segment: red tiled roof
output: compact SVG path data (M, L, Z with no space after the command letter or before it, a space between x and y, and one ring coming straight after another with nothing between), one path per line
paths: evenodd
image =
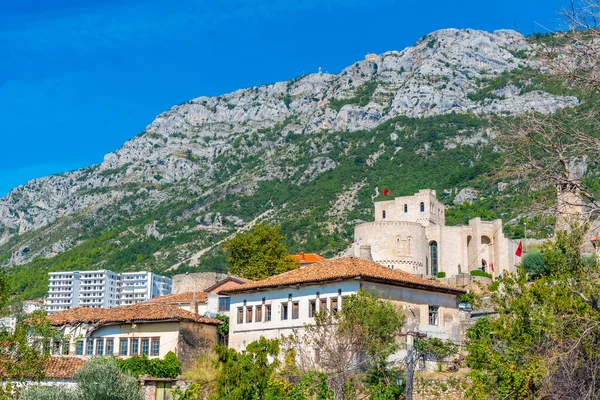
M69 380L73 379L73 375L86 363L85 359L77 357L70 357L54 356L48 358L44 363L43 367L44 371L44 378L48 379ZM6 373L6 370L0 367L0 377L4 379L9 378ZM25 378L29 378L33 376L29 376L25 373Z
M254 281L230 290L227 292L232 293L294 285L326 282L335 280L360 279L366 281L378 282L432 291L459 294L466 293L466 291L448 286L436 281L421 278L406 272L391 269L368 260L351 257L321 261L305 267L287 272L258 281Z
M170 304L158 303L142 303L133 305L113 308L87 308L81 307L75 308L49 315L48 318L51 324L55 326L84 322L88 322L104 324L117 323L172 321L189 321L213 325L218 325L222 323L215 319L197 315Z
M218 293L225 291L230 289L253 281L244 278L233 276L228 276L215 284L205 289L206 292L210 292L214 291L218 289Z
M308 253L300 252L299 254L295 255L290 255L291 258L301 264L309 263L313 263L323 261L325 260L325 258L315 253Z
M189 303L193 301L206 302L209 293L203 292L186 292L184 293L171 294L163 296L156 297L148 301L150 303Z
M87 362L84 359L75 357L50 357L47 362L45 368L45 377L49 379L72 379L74 374Z

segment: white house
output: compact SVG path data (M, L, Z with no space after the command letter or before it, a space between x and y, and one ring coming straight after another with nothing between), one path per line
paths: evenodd
M45 385L59 385L67 387L75 387L76 385L73 379L75 372L85 365L86 360L80 357L51 356L41 364L43 379L39 380L37 376L33 376L32 371L23 371L24 376L16 377L12 376L6 371L0 368L0 385L4 385L9 383L15 387L22 387L33 384Z
M250 282L228 290L231 303L231 313L229 333L229 347L239 351L244 350L248 344L263 336L267 338L278 338L291 334L294 329L303 329L305 325L313 323L315 312L325 309L334 312L344 307L344 300L362 288L391 301L408 317L403 331L459 342L463 336L459 320L458 297L464 290L450 287L433 280L421 278L406 272L391 269L367 260L351 257L323 261L259 281Z
M215 284L207 288L203 291L176 293L155 298L149 301L151 303L160 303L173 305L196 314L213 318L218 314L229 316L230 304L229 296L223 293L230 289L243 285L250 281L246 279L233 276L228 276Z
M196 352L210 349L218 340L217 328L221 321L197 315L172 305L156 303L143 303L134 305L108 309L94 308L77 308L49 315L50 323L65 336L66 341L54 343L52 350L53 354L84 356L113 356L127 357L143 354L151 358L162 358L171 350L184 362L194 357Z

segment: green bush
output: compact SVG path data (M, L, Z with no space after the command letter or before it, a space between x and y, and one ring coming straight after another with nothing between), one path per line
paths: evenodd
M140 386L137 379L120 371L114 358L93 357L84 366L75 373L74 379L77 384L78 400L143 400L144 398L140 390Z
M176 355L172 352L168 352L163 359L150 359L144 355L131 357L126 359L116 359L118 367L124 372L136 377L143 375L149 375L155 378L177 378L181 373L181 365Z
M17 398L20 400L78 400L79 398L74 390L59 385L53 386L32 385L25 388L21 394Z
M474 270L470 271L471 276L487 277L488 278L492 279L493 277L491 274L484 272L480 270Z
M543 255L539 252L527 252L523 257L522 261L522 265L526 272L532 276L537 276L544 275L549 272L544 262Z
M444 278L446 277L446 273L442 271L441 271L437 273L437 278Z

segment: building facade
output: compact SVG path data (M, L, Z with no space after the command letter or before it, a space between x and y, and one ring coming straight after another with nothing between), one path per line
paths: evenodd
M117 301L117 305L128 305L140 303L156 297L166 295L171 293L172 283L170 278L158 275L151 272L126 272L119 274L119 291Z
M335 312L343 308L346 298L364 289L392 302L398 311L406 314L407 320L403 329L423 335L458 342L462 341L462 332L459 315L458 296L466 291L447 286L435 281L423 279L402 271L394 270L367 260L350 257L323 261L260 281L252 282L229 290L231 304L229 334L229 347L242 352L248 344L262 337L271 339L289 336L295 330L303 330L306 325L314 324L315 313L324 310ZM397 340L407 340L406 336ZM402 357L403 352L395 356Z
M375 221L356 225L352 253L356 257L372 260L387 267L423 276L434 276L443 271L447 277L476 270L481 270L496 276L505 271L512 271L518 261L515 256L517 243L504 237L502 230L502 221L499 219L488 222L475 217L465 226L445 226L445 206L437 199L435 190L424 189L412 196L396 197L395 200L375 202Z
M194 357L198 351L208 351L218 340L217 327L222 323L217 320L200 316L172 305L156 303L146 303L108 309L79 307L50 315L49 320L52 326L63 335L66 341L53 343L52 350L53 355L70 355L86 357L99 356L117 356L126 358L137 355L144 355L150 358L161 358L171 351L176 354L182 363Z
M119 274L109 270L89 271L49 272L49 283L48 296L45 303L46 311L50 314L78 307L103 308L110 308L121 305L128 305L146 301L154 297L169 294L171 289L171 279L148 272L123 273Z

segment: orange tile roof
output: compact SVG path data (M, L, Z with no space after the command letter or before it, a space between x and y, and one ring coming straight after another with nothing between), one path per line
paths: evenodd
M147 302L154 303L189 303L193 301L203 302L207 302L208 293L204 292L184 292L186 293L171 294L153 298Z
M290 255L291 258L301 264L308 263L313 263L323 261L325 260L325 258L315 253L308 253L300 252L299 254L295 255Z
M248 279L235 276L228 276L215 284L205 289L206 292L211 292L217 289L219 294L221 291L226 291L234 287L237 287L252 281Z
M593 243L595 241L600 241L600 235L596 236L592 239Z
M388 268L371 261L350 257L322 261L305 267L287 272L258 281L254 281L230 290L227 292L232 293L273 288L292 285L317 283L345 279L360 279L365 281L378 282L433 291L457 294L467 293L465 290L451 287L436 281L418 277L409 273Z
M45 379L50 379L69 380L73 379L73 375L86 363L85 359L77 357L52 356L45 360L43 366ZM10 379L7 373L7 371L0 367L0 377L6 379ZM25 372L25 378L33 377Z
M133 305L113 308L91 308L79 307L52 314L48 316L51 324L55 326L85 322L104 324L119 323L144 322L173 321L189 321L213 325L218 325L222 323L215 319L197 315L170 304L158 303L141 303Z

